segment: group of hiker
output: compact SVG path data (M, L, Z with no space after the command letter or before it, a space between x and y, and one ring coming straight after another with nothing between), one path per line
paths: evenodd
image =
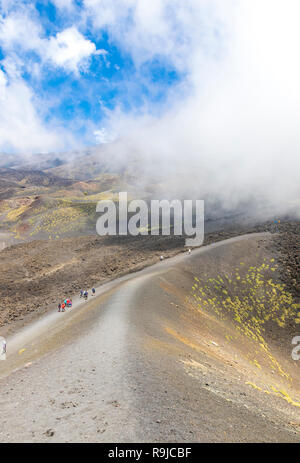
M58 304L58 312L65 312L66 308L71 307L72 307L72 301L71 299L67 299L61 303ZM79 297L82 298L86 301L88 300L88 298L89 294L87 290L82 290L81 288ZM92 292L92 296L94 296L96 292L95 288L93 287L91 291ZM162 261L164 260L164 256L162 254L160 257L160 261ZM191 249L188 249L188 254L191 254Z
M71 299L67 299L60 303L58 305L58 312L65 312L66 308L72 307L72 301ZM86 302L88 299L89 294L87 290L82 290L81 288L80 293L80 298L83 298ZM96 292L95 288L93 287L91 291L92 292L92 296L94 296ZM162 261L164 260L164 256L162 254L160 257L160 261ZM188 249L188 254L191 254L191 249Z
M65 299L64 301L59 303L58 306L58 312L65 312L66 309L72 307L72 299ZM86 301L88 298L88 296L89 294L87 290L80 290L80 298L84 298ZM92 292L92 296L94 296L96 292L95 288L93 287L91 291Z
M72 307L72 299L65 299L64 301L58 304L58 312L65 312L66 308L68 308Z
M80 298L84 298L86 301L88 298L88 296L89 294L87 290L83 291L84 290L80 290ZM92 296L94 296L96 291L94 287L92 289Z

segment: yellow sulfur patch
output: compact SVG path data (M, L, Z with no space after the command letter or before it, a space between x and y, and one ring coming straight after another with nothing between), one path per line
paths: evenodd
M272 391L265 390L253 383L249 381L245 383L245 384L249 385L255 389L265 393L268 394L274 395L283 399L289 403L290 404L296 407L300 407L300 403L295 401L284 391L278 390L272 386L271 387Z

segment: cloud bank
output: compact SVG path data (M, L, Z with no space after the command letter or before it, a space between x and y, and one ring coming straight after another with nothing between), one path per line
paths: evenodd
M243 0L226 3L226 12L220 1L202 2L174 2L174 18L167 2L156 2L150 7L142 2L127 2L134 10L133 29L121 31L119 24L126 15L122 9L112 17L107 13L95 15L95 24L107 16L112 31L120 41L125 40L133 50L133 54L139 63L156 52L186 71L185 81L171 93L165 111L158 117L151 116L147 105L143 115L125 114L119 111L112 112L107 122L110 129L122 137L123 144L119 150L138 152L144 159L144 165L150 176L162 176L169 191L171 182L175 192L221 198L224 203L231 207L243 200L258 198L284 208L287 201L296 201L300 199L300 133L298 128L300 112L300 64L297 58L300 33L297 23L300 13L300 4L295 0ZM101 2L86 1L97 9Z

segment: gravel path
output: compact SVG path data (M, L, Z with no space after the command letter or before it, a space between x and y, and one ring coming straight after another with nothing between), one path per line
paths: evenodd
M0 362L0 398L1 420L0 442L153 442L232 441L236 442L259 441L299 441L299 434L289 426L285 417L267 403L264 413L241 375L231 368L220 368L220 361L214 354L214 345L204 354L192 341L183 343L182 339L189 339L190 324L188 308L182 302L181 311L176 309L189 281L189 274L195 263L201 264L210 254L216 262L237 252L245 252L240 243L255 243L265 235L251 235L232 239L194 251L191 256L182 255L97 288L97 296L84 303L76 300L72 311L64 313L52 313L8 339L8 354L6 362ZM169 281L175 282L179 292L166 290ZM188 363L203 365L194 372L187 367ZM181 333L174 337L172 332ZM291 416L295 420L292 409Z

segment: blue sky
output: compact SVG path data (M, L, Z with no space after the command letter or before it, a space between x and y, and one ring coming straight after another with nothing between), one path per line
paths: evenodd
M61 150L108 141L115 136L106 125L114 110L124 113L158 116L164 111L171 93L184 87L188 74L188 54L194 31L181 21L177 11L173 7L177 2L154 1L152 7L148 2L132 0L115 1L97 0L53 0L29 1L2 0L0 22L0 89L2 96L2 108L5 113L0 131L0 151L18 151L23 150L16 139L22 137L24 150L34 151ZM185 10L192 16L193 8Z

